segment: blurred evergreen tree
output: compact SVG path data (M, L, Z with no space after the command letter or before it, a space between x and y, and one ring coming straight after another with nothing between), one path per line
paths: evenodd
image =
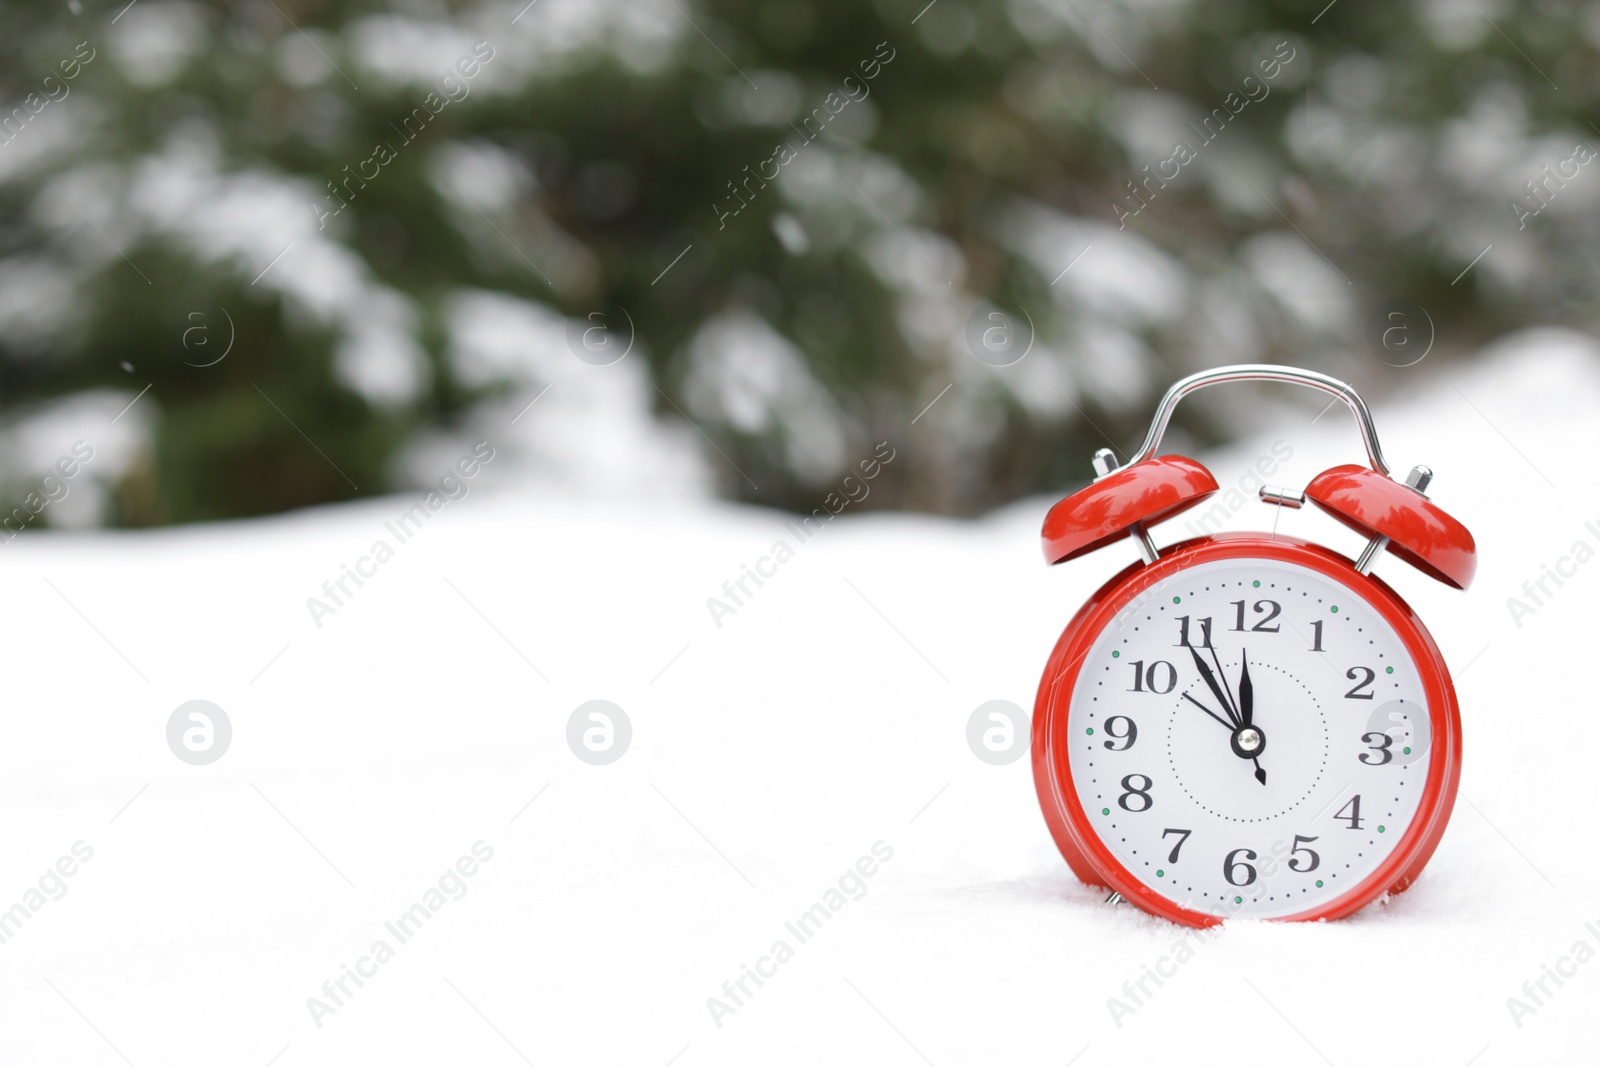
M463 287L504 292L581 321L593 310L627 309L653 375L658 415L691 419L715 447L706 456L727 494L807 511L877 439L901 449L866 504L970 514L1021 494L1083 481L1094 448L1136 444L1154 393L1195 367L1245 359L1308 363L1379 389L1401 375L1366 345L1368 319L1399 299L1428 309L1436 362L1531 321L1594 322L1597 169L1573 151L1592 143L1600 17L1595 6L1550 2L1502 8L1443 0L1397 4L1071 0L676 0L640 4L406 2L77 0L67 6L0 2L0 99L10 111L0 142L0 414L97 387L149 393L157 416L151 453L120 487L111 521L135 525L252 515L394 489L396 452L429 428L454 426L506 385L468 380L453 360L446 301ZM312 209L384 142L393 154L321 232L339 253L302 249L255 282L276 238L259 233L248 257L206 244L283 191L249 184L273 175ZM384 74L421 41L458 38L492 48L467 97L441 107L411 141L403 123L438 84ZM983 299L1038 337L1016 366L989 367L967 348L967 318ZM528 178L487 208L440 186L444 151ZM187 213L159 203L152 167L189 158L213 176ZM1184 410L1180 432L1210 442L1234 433L1242 407L1222 401ZM420 364L396 385L393 359L345 351L408 337ZM559 45L573 21L603 28L573 47ZM320 310L289 278L344 303ZM786 344L800 355L804 381L784 376ZM224 361L204 367L225 335L234 345ZM770 178L780 141L796 156Z

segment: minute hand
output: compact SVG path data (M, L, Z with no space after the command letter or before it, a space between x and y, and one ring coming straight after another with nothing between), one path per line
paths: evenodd
M1240 715L1243 727L1249 728L1253 725L1253 683L1249 674L1246 652L1241 648L1241 673L1239 685ZM1259 759L1252 758L1255 768L1255 776L1262 785L1266 785L1268 773L1260 766Z
M1239 684L1239 714L1242 727L1250 727L1253 723L1253 683L1250 676L1245 652L1241 648L1241 674Z
M1194 660L1195 666L1215 698L1236 728L1242 725L1230 699L1224 693L1212 669L1204 660L1193 646L1189 646Z

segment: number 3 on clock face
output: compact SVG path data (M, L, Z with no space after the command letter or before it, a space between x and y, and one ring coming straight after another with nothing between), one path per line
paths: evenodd
M1420 621L1382 582L1355 571L1344 557L1297 539L1239 535L1200 542L1118 576L1089 602L1063 635L1041 684L1035 724L1036 779L1051 831L1080 878L1109 887L1176 921L1202 925L1232 916L1277 919L1333 918L1349 914L1385 890L1403 888L1428 859L1447 819L1460 760L1458 713L1445 665Z

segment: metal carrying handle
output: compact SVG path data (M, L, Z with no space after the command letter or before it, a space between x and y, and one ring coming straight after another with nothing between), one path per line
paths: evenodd
M1331 395L1343 401L1351 409L1361 433L1371 467L1381 475L1392 476L1383 455L1371 414L1363 400L1349 384L1318 372L1277 365L1246 364L1221 367L1196 373L1175 382L1159 404L1146 439L1124 467L1153 458L1178 403L1184 396L1208 386L1241 381L1272 381L1303 385Z

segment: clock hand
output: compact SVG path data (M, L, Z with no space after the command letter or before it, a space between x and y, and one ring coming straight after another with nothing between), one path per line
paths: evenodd
M1195 666L1220 706L1221 705L1231 721L1231 727L1238 728L1240 724L1234 711L1231 700L1225 695L1210 667L1201 657L1198 651L1192 646L1188 646L1194 659Z
M1241 674L1238 693L1240 714L1243 728L1253 728L1253 684L1248 669L1246 650L1241 649ZM1265 786L1267 778L1265 770L1261 768L1258 758L1252 758L1255 768L1255 778Z
M1220 716L1185 692L1182 696L1232 732L1235 728L1234 724Z
M1235 754L1246 758L1256 765L1256 781L1267 784L1267 773L1261 767L1261 761L1250 753L1258 752L1266 738L1261 736L1261 731L1251 726L1245 710L1235 707L1231 690L1225 697L1221 690L1227 685L1227 676L1222 677L1221 686L1194 646L1189 645L1189 654L1195 658L1195 667L1226 714L1230 721L1222 721L1222 717L1201 702L1184 692L1184 699L1235 733L1228 740ZM1246 664L1238 689L1245 698L1253 716L1257 690L1250 683L1250 665ZM1211 648L1211 657L1216 660L1216 648ZM1219 661L1217 672L1222 674L1222 665Z
M1233 717L1242 726L1247 724L1240 712L1237 701L1233 699L1233 694L1225 673L1218 659L1216 650L1214 646L1208 646L1213 662L1216 667L1216 673L1221 679L1223 688L1227 694L1227 701L1232 710Z
M1253 684L1249 674L1246 652L1241 648L1241 674L1238 691L1240 719L1243 726L1251 726L1253 721Z

